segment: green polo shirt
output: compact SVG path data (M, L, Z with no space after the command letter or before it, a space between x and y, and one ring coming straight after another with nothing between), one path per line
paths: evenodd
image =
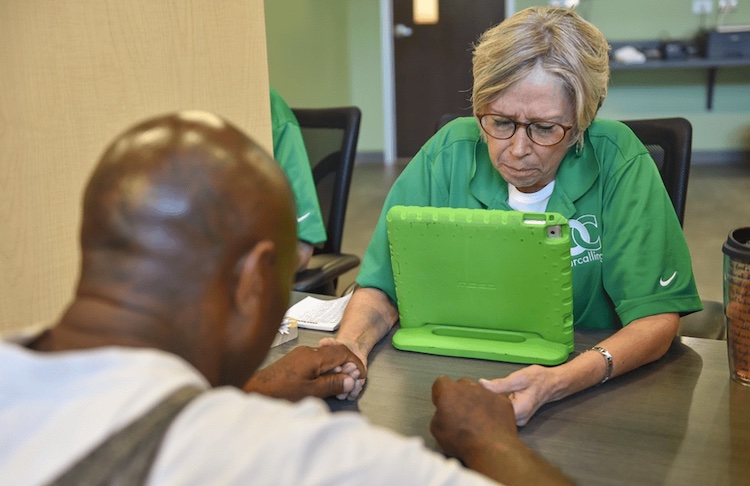
M271 87L270 92L274 157L280 164L287 176L293 189L297 211L298 225L297 229L298 239L313 244L325 242L327 238L310 164L299 124L291 109L275 90Z
M578 154L572 147L561 163L546 211L561 213L570 222L575 326L598 328L617 328L639 318L656 314L674 312L684 315L702 309L695 284L688 248L680 225L657 169L647 150L628 127L617 121L597 119L585 133L585 146ZM389 251L385 220L387 210L396 205L479 208L510 210L507 183L490 162L487 144L482 140L476 119L470 117L454 120L433 136L407 166L391 188L363 261L357 280L360 286L380 288L397 304Z

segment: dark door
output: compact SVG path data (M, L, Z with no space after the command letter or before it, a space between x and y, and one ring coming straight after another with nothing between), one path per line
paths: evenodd
M412 18L412 0L393 0L395 85L396 99L396 133L397 156L402 157L412 157L433 133L438 120L443 113L471 114L471 57L473 45L481 33L504 18L504 0L439 0L439 22L434 25L414 25Z

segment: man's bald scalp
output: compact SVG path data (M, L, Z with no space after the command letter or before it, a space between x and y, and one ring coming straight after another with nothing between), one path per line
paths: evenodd
M83 272L94 278L129 279L163 294L169 290L163 288L167 272L177 287L185 284L183 278L199 279L231 271L231 266L273 226L272 218L289 211L293 218L291 191L281 169L259 146L231 124L214 115L202 112L183 112L150 119L127 130L107 148L86 189L81 236L84 255ZM200 261L186 261L187 255L202 255Z

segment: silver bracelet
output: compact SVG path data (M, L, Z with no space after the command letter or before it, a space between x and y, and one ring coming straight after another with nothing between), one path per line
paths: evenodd
M613 366L613 359L610 353L604 348L597 346L593 346L590 350L599 352L604 358L606 362L606 369L604 377L599 384L600 385L608 381L611 377Z

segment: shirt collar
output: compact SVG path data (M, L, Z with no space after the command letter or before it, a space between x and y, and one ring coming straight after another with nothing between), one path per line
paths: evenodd
M567 218L572 217L575 213L574 203L591 188L598 177L600 170L592 147L587 132L584 133L584 148L577 155L575 146L570 148L563 159L558 170L555 187L547 207L547 211L556 212ZM497 209L512 210L508 204L508 184L490 162L487 144L479 138L475 144L473 173L470 183L470 193L488 209Z

